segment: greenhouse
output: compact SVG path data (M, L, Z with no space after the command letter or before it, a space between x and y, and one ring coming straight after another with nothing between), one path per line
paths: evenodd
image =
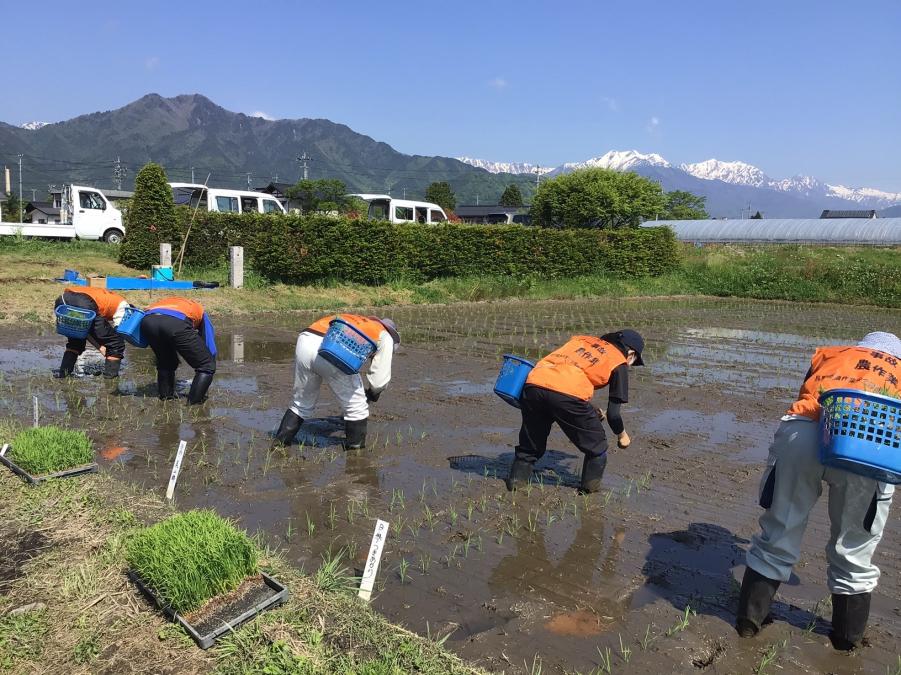
M901 218L844 218L840 219L743 219L671 220L647 221L642 227L667 226L674 230L677 238L682 241L696 243L797 243L890 246L901 245Z

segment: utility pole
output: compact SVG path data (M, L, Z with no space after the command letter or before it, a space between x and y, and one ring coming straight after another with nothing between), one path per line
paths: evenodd
M479 194L477 194L476 197L476 204L478 207L479 203Z
M32 193L32 201L33 203L36 199L36 189L33 188L31 189Z
M18 154L19 174L19 206L20 224L24 223L23 222L23 214L24 210L22 202L23 200L22 177L22 162L23 154Z
M190 170L191 170L191 183L193 184L195 181L195 175L194 171L195 171L194 167L192 166Z
M541 169L540 165L536 165L535 169L534 170L536 174L536 187L537 189L540 185Z
M122 187L122 181L127 174L127 167L122 164L118 155L114 167L114 173L113 171L114 180L117 186L117 190L121 191Z
M251 190L251 179L252 173L250 172L246 172L247 180L247 186L248 190Z
M406 199L406 188L403 188L403 199Z
M307 154L304 150L304 153L296 158L298 162L301 162L302 168L302 172L303 180L308 180L308 164L306 163L313 161L313 158L307 155Z

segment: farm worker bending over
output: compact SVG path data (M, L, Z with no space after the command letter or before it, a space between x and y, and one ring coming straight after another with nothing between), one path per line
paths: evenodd
M70 286L65 288L61 296L56 299L55 307L65 304L82 309L95 311L96 315L87 338L83 339L69 337L59 370L55 377L64 378L71 375L78 357L85 349L88 340L105 355L104 378L117 378L125 348L124 338L116 332L115 328L123 320L125 309L129 306L124 297L105 289L92 287Z
M620 405L628 401L628 366L642 364L643 338L635 330L622 330L599 337L582 335L575 336L567 343L538 362L528 376L521 398L522 425L507 485L509 491L528 483L535 463L544 455L551 427L555 421L569 439L584 455L580 489L582 493L598 492L607 461L607 445L602 415L590 402L596 389L610 387L606 418L612 431L617 434L619 447L624 448L631 443L621 416Z
M393 321L389 319L348 314L326 316L316 321L298 336L295 354L295 378L293 404L285 413L275 436L276 442L286 445L292 441L304 420L311 416L318 399L320 387L324 380L341 404L345 422L346 448L354 449L365 447L369 408L368 403L376 401L390 381L393 351L400 342L400 337ZM367 384L359 373L348 375L317 353L331 321L336 318L345 321L360 331L377 345L366 376Z
M146 310L146 315L141 322L141 332L156 356L158 392L160 400L175 398L175 373L181 356L195 371L187 401L190 405L203 403L216 369L216 351L214 327L201 304L192 300L170 296L150 305Z
M741 637L752 637L758 633L766 619L775 593L781 582L789 580L793 566L799 559L801 542L810 512L821 494L823 480L829 485L828 511L831 524L831 536L826 548L828 564L827 575L833 606L831 640L836 649L849 650L860 645L868 620L871 596L881 572L871 561L886 522L895 486L819 463L819 422L821 412L818 395L831 389L855 389L901 397L901 340L891 333L875 332L867 335L855 346L836 346L820 348L815 353L797 400L782 418L769 451L768 465L761 482L759 503L766 510L759 520L761 532L753 538L741 588L736 626Z

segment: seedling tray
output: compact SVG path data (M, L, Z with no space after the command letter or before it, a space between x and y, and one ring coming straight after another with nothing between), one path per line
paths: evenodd
M97 464L93 463L76 467L61 471L37 476L32 475L16 464L6 456L0 454L0 462L28 483L33 484L38 484L52 479L72 477L88 473L96 472L98 468ZM7 454L12 450L9 447Z
M249 591L255 596L248 607L248 594L229 603L228 596L218 596L225 599L225 604L215 611L212 616L194 625L186 618L161 601L153 589L146 585L136 572L129 570L127 574L129 578L141 591L159 609L172 621L182 626L200 648L205 650L211 647L219 637L231 632L244 623L266 610L287 602L289 595L288 589L275 579L261 572L259 580L263 588ZM227 615L233 604L236 614L231 619L220 619L223 614ZM218 626L213 628L207 624L218 617ZM262 590L266 596L256 600L256 596ZM202 636L200 631L207 633Z

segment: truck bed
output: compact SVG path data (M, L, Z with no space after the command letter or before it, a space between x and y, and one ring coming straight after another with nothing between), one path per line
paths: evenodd
M62 224L44 224L0 222L0 236L5 235L19 235L27 237L36 237L59 238L73 239L76 235L74 226Z

